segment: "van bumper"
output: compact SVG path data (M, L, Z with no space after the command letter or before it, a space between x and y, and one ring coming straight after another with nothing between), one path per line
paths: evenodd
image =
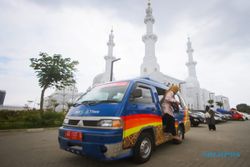
M79 155L88 156L93 157L100 160L115 160L131 156L132 154L132 150L130 149L125 149L125 151L122 147L122 129L113 130L109 130L87 129L82 129L66 127L63 127L59 128L59 133L58 140L60 148L66 151ZM64 133L66 130L75 131L81 132L83 134L83 138L82 141L72 140L69 139L64 137Z

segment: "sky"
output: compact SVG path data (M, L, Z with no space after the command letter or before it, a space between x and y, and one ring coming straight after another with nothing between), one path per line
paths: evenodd
M131 78L139 76L144 53L144 44L141 39L146 30L144 22L145 12L148 0L54 0L0 0L0 89L7 92L4 104L22 106L30 100L39 102L41 89L38 84L38 80L30 64L30 58L37 57L40 52L46 52L51 55L60 54L64 57L68 57L79 61L76 74L77 87L80 92L84 92L92 83L94 77L98 74L104 72L105 66L104 57L107 53L107 47L108 35L113 27L114 33L114 56L122 59L114 64L114 75L117 80ZM151 0L151 5L153 9L153 15L155 19L154 32L158 37L156 44L156 56L160 67L160 71L167 75L183 80L187 78L188 72L185 64L188 59L186 51L187 36L191 37L194 59L197 63L196 69L199 82L201 87L213 92L217 95L228 96L232 107L240 103L250 104L250 78L248 73L250 69L250 0L174 0ZM50 95L55 89L46 90L46 96Z

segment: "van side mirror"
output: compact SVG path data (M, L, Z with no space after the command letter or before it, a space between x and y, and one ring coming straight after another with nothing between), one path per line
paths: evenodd
M138 98L142 97L142 90L140 89L136 89L132 92L131 96L132 94L132 98Z

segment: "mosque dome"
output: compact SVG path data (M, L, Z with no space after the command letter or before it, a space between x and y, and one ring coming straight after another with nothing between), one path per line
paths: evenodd
M105 73L101 73L97 75L96 75L93 80L93 85L100 84L98 83L103 83L103 80Z

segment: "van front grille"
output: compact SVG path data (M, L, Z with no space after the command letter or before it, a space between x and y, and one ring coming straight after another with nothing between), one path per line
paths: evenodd
M67 124L72 125L77 125L79 122L79 120L69 120L69 123Z
M89 120L83 120L83 125L86 126L97 126L98 122L99 121Z

